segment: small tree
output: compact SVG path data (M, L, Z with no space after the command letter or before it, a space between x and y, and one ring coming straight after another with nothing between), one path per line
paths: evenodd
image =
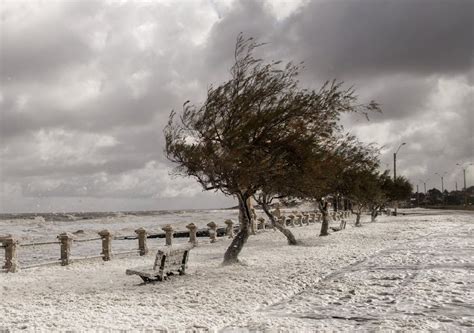
M405 200L410 197L412 189L411 185L406 178L399 177L395 183L387 171L380 173L374 169L377 164L373 164L371 169L349 170L344 176L346 179L344 189L345 195L351 199L356 205L356 226L361 226L360 217L363 210L368 209L371 215L371 222L375 221L381 208L385 206L392 201Z
M384 190L386 194L388 201L401 201L409 199L413 190L412 186L408 179L402 176L398 176L395 181L391 179L387 182Z
M313 142L313 146L303 143L298 149L299 153L297 157L299 160L297 164L288 164L284 171L284 175L267 175L267 179L266 183L254 196L255 200L259 203L266 214L269 218L273 226L283 233L287 238L289 245L297 245L298 242L292 232L283 224L279 223L270 211L270 204L276 199L283 201L305 198L306 196L304 190L306 187L306 174L311 171L312 181L316 180L323 181L326 177L323 171L325 162L328 152L323 150L331 146L327 139L320 138L317 142ZM316 175L316 169L319 169L319 175Z
M368 199L376 194L375 177L375 171L378 165L378 151L371 145L362 144L353 136L347 135L340 138L333 150L329 155L330 157L326 163L326 174L325 187L326 195L332 194L338 196L342 196L352 201L359 204L360 209L364 208ZM329 221L328 216L328 205L326 201L319 200L319 206L323 216L323 220L321 228L320 236L324 236L328 235ZM357 225L360 225L360 210L357 216Z
M329 195L338 195L343 196L346 192L345 184L351 181L343 177L350 171L354 172L357 170L372 170L378 165L378 161L376 157L376 150L370 145L365 145L361 143L353 136L336 133L325 142L312 150L311 154L307 154L303 169L293 175L290 186L287 190L291 197L295 197L300 199L314 201L322 215L322 220L320 236L327 236L329 228L329 203L325 198Z
M381 209L387 205L390 200L389 195L390 189L393 183L388 170L387 170L382 173L377 175L377 179L379 190L376 195L372 197L369 208L370 208L371 218L371 222L375 221Z
M263 210L269 219L273 227L282 232L287 239L289 245L298 245L298 242L293 233L288 229L284 223L279 223L281 222L276 219L279 218L275 216L270 210L270 205L272 204L273 200L278 198L282 198L282 196L269 194L269 192L261 191L254 195L254 198L258 204L260 204Z
M237 198L242 219L240 231L234 239L224 255L224 264L238 262L238 256L249 236L249 222L251 218L247 200L259 190L268 185L268 180L277 177L286 177L286 170L297 168L305 159L303 155L324 138L328 138L336 131L339 114L343 112L355 111L353 90L341 90L341 84L334 82L326 84L317 92L299 88L297 78L301 66L290 64L282 67L278 60L266 64L260 59L253 58L253 51L261 45L254 42L253 38L245 39L239 34L235 51L235 63L231 69L231 79L217 87L208 88L206 101L199 108L186 101L181 117L177 120L173 111L164 132L166 140L166 155L168 159L177 164L176 173L194 177L202 186L204 190L215 190ZM370 104L369 108L375 108L375 104Z
M355 226L361 226L361 213L366 209L373 208L373 204L379 200L384 195L380 186L378 173L371 170L364 169L360 170L355 169L347 172L344 176L346 179L345 187L344 191L346 196L354 203L356 218Z

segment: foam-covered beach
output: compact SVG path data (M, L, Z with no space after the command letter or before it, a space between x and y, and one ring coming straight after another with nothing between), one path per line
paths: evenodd
M175 276L164 282L145 284L136 276L125 276L125 269L152 264L154 259L153 245L148 256L117 257L107 262L96 260L74 262L68 266L51 266L25 269L15 273L0 273L0 330L71 330L75 331L92 330L213 330L228 329L296 331L374 329L468 331L474 328L474 278L473 213L452 211L406 210L407 215L395 217L382 216L372 223L364 216L362 228L354 228L352 218L346 229L326 237L317 237L320 227L318 223L291 229L303 245L289 247L282 233L269 230L250 237L240 257L241 265L221 266L223 255L230 241L223 236L213 245L203 239L191 252L186 276ZM69 228L78 229L79 225L69 222ZM135 227L132 222L127 228Z

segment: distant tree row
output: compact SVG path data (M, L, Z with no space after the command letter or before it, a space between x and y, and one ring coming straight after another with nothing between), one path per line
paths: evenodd
M443 192L435 188L428 190L426 194L424 193L413 193L411 197L411 204L421 206L437 206L441 205L452 206L470 206L474 205L474 186L472 186L462 191L455 190L451 191L444 190Z
M268 216L272 224L287 237L289 244L299 244L293 235L271 212L272 202L295 199L312 201L318 206L323 218L320 235L328 236L328 195L350 199L356 209L359 225L361 210L370 208L374 220L380 208L390 201L399 200L412 190L406 179L400 178L395 182L385 173L379 173L378 151L372 146L363 144L353 136L347 135L339 124L340 116L346 113L359 113L365 115L379 111L378 103L359 104L353 89L344 89L341 82L327 82L317 91L300 88L297 78L302 68L302 64L283 64L279 61L266 62L253 56L255 49L262 46L253 39L238 35L235 51L235 62L230 71L232 78L217 87L209 86L206 99L200 107L185 101L180 116L173 111L164 132L166 140L166 157L177 165L176 170L178 174L194 177L205 190L219 191L238 200L240 216L240 230L224 255L224 264L237 263L239 254L250 235L251 211L248 200L253 197Z

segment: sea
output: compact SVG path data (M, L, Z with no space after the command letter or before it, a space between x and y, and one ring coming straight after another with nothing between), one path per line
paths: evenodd
M169 224L177 231L187 231L186 225L192 222L198 226L198 230L207 229L207 223L212 221L221 227L225 227L224 220L231 219L238 223L238 209L196 209L191 210L128 211L124 212L71 212L47 213L0 214L0 236L11 235L18 240L20 245L17 251L20 265L24 267L50 262L54 263L59 261L60 248L57 236L65 232L72 234L74 239L71 250L72 259L99 256L101 251L101 241L97 232L105 229L111 232L114 238L112 245L112 251L117 253L127 251L136 250L138 247L135 230L143 227L149 235L163 234L162 228ZM147 241L150 248L155 248L164 244L164 238L151 238ZM174 243L187 242L187 238L176 238ZM3 258L2 248L0 250L0 258Z

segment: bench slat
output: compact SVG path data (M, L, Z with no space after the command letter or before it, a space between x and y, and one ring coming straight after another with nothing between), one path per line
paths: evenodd
M190 250L194 247L194 244L181 244L183 245L171 246L167 246L158 250L154 262L153 268L146 267L126 270L126 275L139 275L146 283L151 279L155 279L162 280L169 274L176 272L181 275L185 274L186 266Z
M137 275L149 278L155 278L160 275L160 272L157 270L155 270L145 267L141 268L129 269L126 270L126 275Z

